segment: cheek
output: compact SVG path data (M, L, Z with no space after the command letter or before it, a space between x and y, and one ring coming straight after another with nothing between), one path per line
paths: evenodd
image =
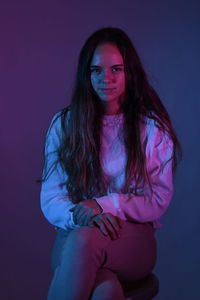
M91 80L91 84L93 87L94 89L95 87L97 82L96 78L92 77L89 79Z
M125 87L125 76L122 76L119 81L120 89L123 89L124 91Z

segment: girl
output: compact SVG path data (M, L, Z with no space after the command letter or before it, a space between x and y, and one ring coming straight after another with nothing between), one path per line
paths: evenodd
M140 60L130 39L124 31L118 28L106 27L96 31L87 39L80 52L74 88L70 104L54 116L47 132L44 152L45 156L41 192L41 208L48 221L56 228L57 234L52 253L52 267L54 272L48 294L48 300L95 300L124 299L123 290L120 281L131 281L140 279L148 275L155 266L157 254L155 231L163 225L158 220L167 210L173 195L173 174L177 165L177 153L181 154L181 148L167 112L159 97L148 81Z

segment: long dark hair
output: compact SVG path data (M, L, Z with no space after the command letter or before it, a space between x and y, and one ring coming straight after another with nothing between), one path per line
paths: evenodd
M67 179L64 183L73 203L77 203L85 199L90 199L95 196L102 196L107 194L107 180L102 171L99 155L100 151L100 138L102 126L102 120L104 113L104 107L101 101L93 90L90 79L90 64L94 51L98 45L108 42L117 46L123 58L125 70L126 89L123 103L121 103L121 109L124 115L123 136L127 157L127 161L125 173L125 182L122 192L129 194L133 192L137 193L137 187L141 182L151 184L146 170L145 151L145 146L141 143L139 122L142 116L154 119L161 130L168 133L173 143L173 171L175 171L177 165L178 153L182 158L182 150L174 129L171 123L169 115L155 90L149 83L139 57L131 41L127 35L122 29L112 27L100 28L87 39L80 52L78 64L71 101L70 105L61 110L54 122L59 118L61 123L61 142L57 150L57 160L55 164L59 163L64 171L67 175ZM50 172L44 166L43 177L41 182L46 180ZM133 179L135 182L135 187L131 189L130 186Z

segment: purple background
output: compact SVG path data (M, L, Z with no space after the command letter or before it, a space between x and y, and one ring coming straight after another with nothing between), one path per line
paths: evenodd
M175 181L175 193L169 209L160 221L165 225L156 233L158 242L158 260L154 271L160 279L160 292L156 299L169 300L197 299L198 292L200 252L199 241L200 209L198 188L199 184L199 61L200 46L199 39L199 23L200 2L195 0L181 1L176 0L132 1L66 1L62 0L52 1L0 1L0 88L1 178L1 276L0 280L1 284L0 299L44 300L51 277L50 262L50 253L55 234L53 227L47 222L41 213L39 199L40 186L35 183L41 172L43 159L42 152L45 132L53 115L70 102L70 91L79 52L86 38L95 30L103 26L118 26L125 30L133 41L143 62L150 80L159 93L170 114L184 151L184 159L179 167Z

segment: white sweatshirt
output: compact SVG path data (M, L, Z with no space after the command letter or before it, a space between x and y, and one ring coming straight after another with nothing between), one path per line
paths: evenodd
M115 216L117 216L124 220L140 222L152 222L155 229L159 228L163 226L158 220L166 211L170 203L173 193L172 159L167 163L173 152L173 144L167 133L164 134L156 125L154 119L146 118L145 123L141 123L141 138L143 142L146 138L146 155L147 169L153 189L152 195L148 186L142 189L138 189L139 195L132 194L131 198L127 201L128 195L120 192L125 178L125 166L126 158L125 147L118 134L124 120L124 116L122 113L117 115L104 115L103 122L103 128L101 138L101 151L100 155L101 165L104 172L109 178L109 187L106 195L102 197L93 197L103 209L103 213L111 213ZM53 225L64 229L71 228L76 228L81 227L73 222L73 213L68 210L76 205L70 201L66 187L60 184L66 180L67 176L58 165L45 182L42 183L40 197L41 208L46 219ZM60 142L61 124L59 116L51 128L52 123L59 113L52 118L48 132L50 133L45 145L45 153L48 154L47 169L57 157L55 151ZM167 162L163 169L162 168L164 162Z

